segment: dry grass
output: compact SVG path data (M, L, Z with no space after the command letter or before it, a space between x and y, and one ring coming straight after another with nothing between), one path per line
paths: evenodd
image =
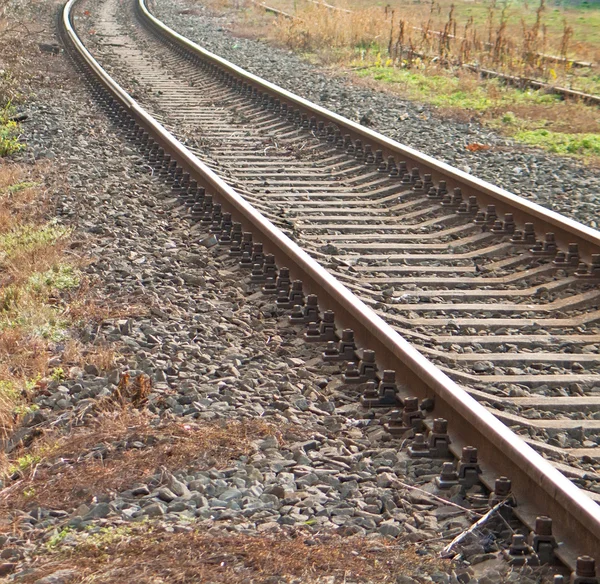
M49 212L49 199L46 190L40 187L40 178L45 169L41 167L34 169L18 164L3 162L0 172L0 436L7 436L16 421L13 410L24 399L28 380L45 373L48 356L48 341L41 335L32 334L35 328L47 324L53 307L48 303L40 300L37 292L27 285L30 279L40 269L45 271L60 262L64 249L62 242L55 245L43 238L36 242L30 239L27 235L39 233L39 227L45 224L44 216Z
M65 342L64 349L61 356L62 366L70 367L75 366L83 367L88 364L96 366L101 374L114 369L116 362L117 350L114 344L100 343L89 346L75 339L70 338Z
M294 20L280 19L277 24L275 35L288 46L305 51L338 50L340 55L358 52L362 58L369 57L397 66L418 66L431 60L454 65L476 62L481 66L516 74L541 78L549 82L558 82L559 75L564 79L573 74L569 59L593 61L598 52L597 39L589 39L585 36L576 43L573 37L581 23L580 12L565 13L563 20L557 20L557 16L544 0L525 6L516 3L510 6L493 1L476 5L435 0L429 3L399 3L384 6L376 2L355 4L349 7L346 2L332 2L338 10L333 10L317 2L299 0L288 6L287 0L275 0L270 3L296 15ZM563 62L545 59L542 55L554 55L566 60Z
M125 490L134 483L145 480L161 468L171 471L188 467L200 470L224 467L241 456L253 453L252 441L271 435L281 438L281 431L259 419L243 422L232 421L199 425L188 423L166 422L158 426L150 423L152 416L146 411L132 407L130 400L122 400L117 395L115 400L106 400L97 407L85 426L75 428L64 435L57 430L47 432L28 447L19 449L3 462L4 476L20 467L19 476L0 495L0 515L7 515L11 509L26 509L38 505L48 508L71 510L82 503L88 503L97 495ZM132 447L133 442L143 443L145 448ZM104 453L101 457L98 453L99 447Z
M71 582L107 584L136 581L141 584L167 583L174 584L209 582L219 583L270 584L291 582L304 584L365 583L384 583L395 582L398 575L421 577L436 571L450 572L450 563L428 555L421 555L416 544L392 545L382 540L348 539L332 536L309 538L300 529L294 535L260 536L233 535L229 536L215 536L197 531L189 533L170 533L150 525L138 525L114 530L105 530L97 536L91 536L72 548L60 548L39 559L38 567L19 581L29 584L41 577L61 569L74 569L76 574Z
M81 272L87 260L71 248L71 231L48 219L53 213L49 189L43 185L54 184L59 179L47 165L30 166L3 161L0 171L0 439L8 436L22 417L18 411L27 408L27 404L53 368L60 367L68 371L68 367L95 364L100 371L107 371L114 366L116 349L112 346L76 341L76 332L83 325L142 313L146 310L111 300L101 295L97 285ZM51 359L54 366L47 365Z

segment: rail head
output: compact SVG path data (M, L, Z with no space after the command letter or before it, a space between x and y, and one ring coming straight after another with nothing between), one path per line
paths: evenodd
M409 146L400 143L314 103L255 75L227 60L207 50L173 30L153 15L148 8L146 0L137 0L137 6L141 15L158 31L174 42L234 75L323 120L336 125L366 143L375 144L386 152L421 168L426 172L431 172L436 180L445 180L450 188L460 187L464 197L477 194L484 204L497 204L499 212L512 212L517 222L522 224L528 221L534 222L539 233L554 232L558 241L566 247L570 243L579 243L581 256L589 260L592 254L600 252L600 231L587 226L467 173L448 164L435 159Z
M600 561L600 507L482 406L428 360L294 242L270 222L154 119L110 77L84 46L72 26L72 9L79 0L67 0L61 22L68 40L101 82L129 112L132 117L195 178L218 195L226 206L265 243L265 247L275 254L280 265L288 265L296 276L302 279L308 290L318 294L320 306L334 309L341 319L352 323L358 331L357 338L366 346L376 348L378 357L404 374L406 380L424 387L450 410L454 431L465 433L465 437L479 439L487 463L500 466L515 474L513 481L517 497L528 498L532 488L540 489L542 510L555 518L557 536L571 542L577 539L579 544L576 550L567 545L564 549L565 559L572 564L576 553L585 553ZM138 0L140 9L155 23L175 38L182 39L191 47L220 61L227 62L197 46L169 29L149 13L143 0ZM264 86L277 87L255 78ZM301 103L311 104L289 94ZM245 73L234 65L227 64L240 72ZM410 150L424 159L429 158Z

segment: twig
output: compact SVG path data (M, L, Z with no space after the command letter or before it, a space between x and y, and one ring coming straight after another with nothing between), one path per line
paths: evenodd
M442 551L440 555L443 557L448 557L453 547L464 539L469 534L488 521L501 507L505 505L507 500L505 499L497 504L484 515L475 523L470 527L454 538Z
M426 495L437 502L441 503L445 505L454 507L464 512L469 513L478 517L482 517L482 515L471 509L466 508L459 505L451 501L444 499L426 491L417 487L410 485L406 484L399 480L396 480L392 483L395 485L397 484L407 489L420 492Z

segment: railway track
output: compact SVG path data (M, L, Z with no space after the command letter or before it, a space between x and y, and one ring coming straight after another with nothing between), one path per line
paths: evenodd
M127 135L146 152L150 166L171 184L205 231L207 245L230 238L256 283L277 295L281 308L303 303L307 293L316 294L321 311L334 310L337 329L352 329L323 347L330 359L345 368L345 385L359 384L365 403L396 435L431 434L433 416L446 418L455 454L467 445L477 446L483 466L482 481L491 489L500 475L509 476L519 504L515 512L532 527L538 514L550 515L561 542L556 554L571 567L582 552L600 560L600 413L600 233L432 159L306 101L244 71L184 39L155 19L144 3L106 1L97 7L80 0L77 6L78 37L72 25L73 0L69 1L63 15L64 39L104 88L98 91ZM327 327L314 321L311 299L299 320L307 323L306 336L322 341L330 337ZM418 408L415 415L410 397L433 398L433 413L424 421ZM374 351L380 375L371 380L371 353L356 352L353 344ZM303 284L286 285L284 266ZM413 439L413 454L423 454L418 437Z

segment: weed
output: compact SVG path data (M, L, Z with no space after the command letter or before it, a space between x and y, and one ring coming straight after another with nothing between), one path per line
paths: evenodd
M35 497L36 493L35 489L32 487L28 487L23 490L23 496L28 499Z
M74 288L80 285L81 280L79 271L73 266L68 264L59 264L42 273L37 272L32 274L29 278L27 284L31 289L37 293L47 292L55 290L62 291Z
M0 110L0 157L4 157L9 156L24 149L24 144L19 141L19 131L18 124L10 118L13 114L13 109L10 102Z
M495 108L523 104L553 104L561 100L558 96L529 90L521 90L503 86L494 80L473 84L460 77L449 77L441 71L436 75L426 71L420 71L387 67L380 67L370 66L357 71L359 77L371 77L376 80L395 85L399 87L412 98L419 99L440 107L453 108L458 108L482 112Z
M45 507L71 509L81 503L90 501L95 493L111 490L120 491L130 487L134 482L146 480L159 469L173 470L187 467L194 469L222 468L243 457L247 457L254 452L253 441L274 435L280 441L280 432L286 430L268 424L261 420L250 420L242 422L211 423L201 425L170 422L157 426L151 423L152 416L145 410L132 409L127 403L123 408L110 399L97 404L96 414L87 426L74 429L67 435L62 435L60 430L49 432L13 458L9 456L5 464L11 475L19 468L24 475L22 488L33 487L37 492L36 503ZM0 515L25 503L21 493L14 491L0 501ZM99 444L107 446L103 459L81 455L91 451ZM123 449L121 444L135 440L152 446L148 448ZM41 460L34 473L25 471ZM66 459L72 460L71 465L55 464Z
M36 464L41 461L41 456L29 454L26 454L16 459L18 460L8 468L8 474L11 475L19 472L23 473L25 472Z
M24 190L29 189L40 186L39 183L27 181L23 181L9 186L7 191L12 194L17 193Z
M40 374L37 374L34 378L26 380L25 383L25 387L27 391L32 391L38 384L41 379L42 378Z
M71 533L71 529L69 527L65 527L58 531L48 540L46 545L48 549L52 550L58 547L67 536Z
M52 245L62 238L67 237L70 233L70 229L51 221L41 226L29 224L23 224L15 226L11 231L0 235L0 259L9 259L18 254L29 252Z
M50 376L50 378L54 381L60 382L66 379L66 374L63 368L61 367L55 367Z
M595 156L600 156L600 135L596 134L571 134L554 132L544 129L529 130L518 132L515 136L516 139L530 145L540 147L552 152L564 155Z
M401 574L419 579L440 571L446 573L450 568L448 561L437 559L433 553L428 556L419 555L421 543L391 543L382 538L346 538L336 535L312 535L301 530L292 536L286 534L250 536L241 534L213 535L197 529L184 533L172 533L171 529L147 522L120 527L94 534L72 532L74 546L70 538L68 547L58 545L67 537L59 532L57 546L40 555L28 567L32 582L59 569L77 569L82 581L98 583L129 581L152 582L300 582L307 584L348 581L355 582L393 582Z
M404 96L444 108L443 115L452 114L463 120L474 116L518 140L522 138L557 152L574 152L585 158L595 148L587 136L574 140L567 137L559 148L552 140L518 133L545 129L551 132L570 134L600 132L600 122L596 108L573 102L560 102L560 96L540 91L524 91L503 86L497 81L481 79L476 71L463 67L469 64L522 77L533 77L550 84L571 87L590 93L600 94L600 75L582 61L596 61L600 56L600 9L589 9L582 18L582 9L549 9L544 0L528 3L491 0L485 4L468 0L432 0L428 2L401 0L392 7L375 1L341 0L350 10L330 10L316 2L300 3L295 13L297 19L279 19L271 34L276 41L297 50L312 61L351 67L359 76L386 84Z
M24 149L24 144L20 143L18 137L18 126L14 121L10 121L0 125L0 157L5 157L16 153Z
M0 395L4 398L16 401L20 398L20 393L16 386L15 382L8 380L0 380Z
M13 411L14 414L22 417L28 414L40 410L39 406L36 404L32 404L28 405L20 405L15 407Z
M104 527L95 533L91 533L88 537L85 538L85 546L90 548L95 547L100 550L116 544L132 535L133 531L132 527L128 526L112 526L110 527ZM150 536L152 531L152 527L148 525L148 532Z

